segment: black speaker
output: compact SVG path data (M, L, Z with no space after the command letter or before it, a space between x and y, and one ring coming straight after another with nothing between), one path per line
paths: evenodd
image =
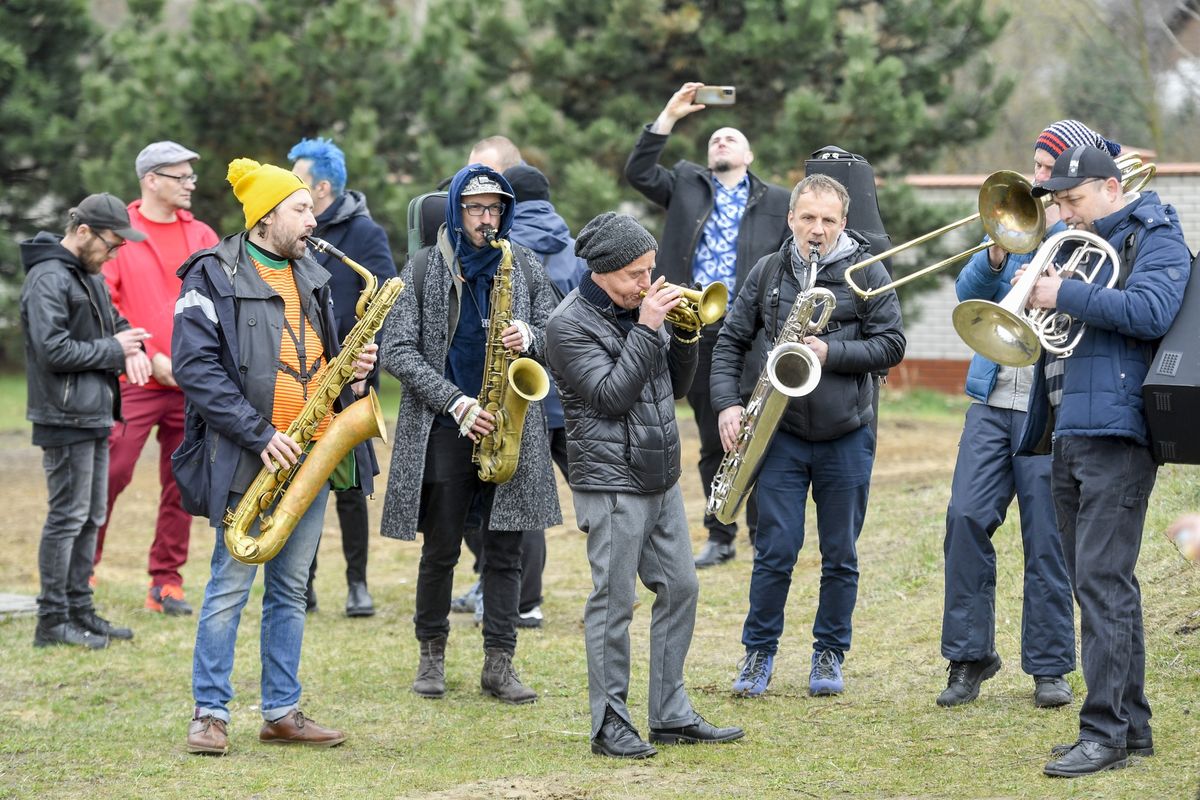
M870 164L863 156L851 153L839 147L830 145L813 152L805 165L805 175L823 174L833 178L846 187L851 199L846 229L859 233L869 244L869 251L873 254L878 254L890 248L891 244L879 211L874 172ZM890 264L885 260L884 264L890 275Z
M1193 261L1181 308L1171 327L1160 343L1143 386L1143 397L1153 453L1158 463L1200 464L1200 279L1196 278L1200 260L1200 255Z

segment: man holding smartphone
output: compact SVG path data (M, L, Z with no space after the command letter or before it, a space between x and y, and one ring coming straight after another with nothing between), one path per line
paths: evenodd
M747 137L736 128L720 128L709 136L707 167L683 159L669 169L657 163L672 130L681 119L706 107L695 100L704 83L685 83L669 100L653 123L644 129L626 163L625 175L631 186L668 212L657 257L658 274L677 285L725 283L730 293L730 305L751 268L763 257L777 251L789 232L787 224L789 191L761 180L748 169L754 159ZM721 326L719 322L703 328L695 377L687 397L693 410L700 437L699 471L706 499L723 454L716 417L710 402L709 377L712 354ZM723 524L710 515L704 516L709 540L694 562L699 569L727 562L735 556L736 523ZM746 514L753 538L754 511L752 502Z

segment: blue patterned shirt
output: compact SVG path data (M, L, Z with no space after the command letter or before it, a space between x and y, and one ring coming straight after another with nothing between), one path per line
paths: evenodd
M725 283L732 295L736 287L737 242L741 220L747 207L750 183L748 174L731 189L727 189L715 176L711 177L714 195L714 207L705 223L693 259L693 279L705 286L717 281Z

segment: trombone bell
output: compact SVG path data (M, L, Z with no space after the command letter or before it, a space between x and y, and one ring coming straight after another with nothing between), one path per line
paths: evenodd
M1033 365L1040 358L1041 346L1037 335L1027 322L999 304L984 300L968 300L956 305L952 315L953 327L964 342L974 351L994 362L1014 367Z

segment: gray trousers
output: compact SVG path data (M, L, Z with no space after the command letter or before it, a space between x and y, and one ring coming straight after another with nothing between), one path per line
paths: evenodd
M39 568L41 584L38 617L54 621L66 621L70 611L84 613L92 609L92 590L87 581L92 573L98 528L105 523L107 505L108 441L103 437L67 445L43 448L43 465L48 487L48 511L39 547Z
M681 491L678 483L664 493L645 495L611 492L574 492L577 525L587 534L587 549L594 587L586 603L584 620L593 739L601 729L607 705L632 725L627 703L630 668L629 625L633 616L637 578L656 595L651 614L648 716L650 728L676 728L693 722L694 713L683 684L683 667L692 638L699 587L694 565Z

